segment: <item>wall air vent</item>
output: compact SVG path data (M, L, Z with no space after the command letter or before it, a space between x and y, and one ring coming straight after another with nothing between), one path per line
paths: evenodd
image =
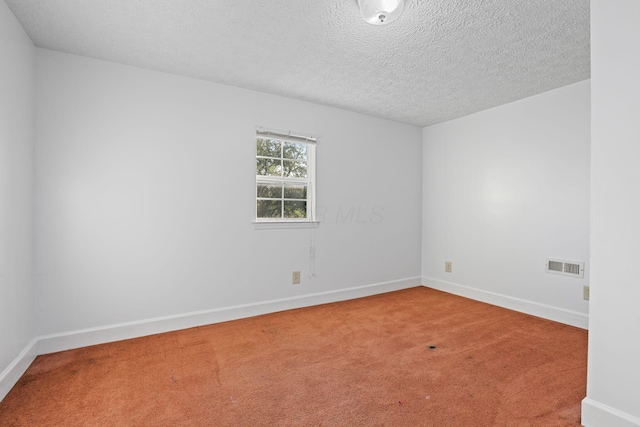
M584 262L569 261L565 260L553 259L548 258L546 261L546 272L550 273L559 274L580 278L584 278Z

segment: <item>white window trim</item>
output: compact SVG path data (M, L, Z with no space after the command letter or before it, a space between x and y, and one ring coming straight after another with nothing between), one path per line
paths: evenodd
M252 223L255 229L285 229L308 228L317 228L321 224L317 221L257 221Z
M315 189L316 183L316 138L307 136L296 135L289 132L284 132L257 128L254 138L254 148L257 138L262 137L269 137L287 142L300 143L307 144L307 170L308 178L304 179L290 178L286 181L306 183L308 185L307 190L307 219L293 218L257 218L257 198L255 195L255 190L258 182L282 182L283 180L277 177L256 177L254 188L254 219L253 224L255 229L301 228L314 228L318 227L319 223L316 219L316 193ZM254 164L253 170L255 171L255 163L256 153L253 160Z

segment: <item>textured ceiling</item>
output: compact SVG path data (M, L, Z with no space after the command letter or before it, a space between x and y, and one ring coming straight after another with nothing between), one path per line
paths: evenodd
M363 22L355 0L5 0L36 45L40 47L212 81L337 107L420 126L426 126L466 115L589 78L590 71L589 0L407 0L403 16L387 26L374 26Z

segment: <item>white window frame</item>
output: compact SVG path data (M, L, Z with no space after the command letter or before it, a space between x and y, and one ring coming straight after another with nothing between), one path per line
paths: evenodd
M266 138L280 141L307 145L307 178L263 176L256 174L256 180L254 188L254 225L258 228L278 228L282 227L291 228L302 228L317 227L318 223L316 219L316 137L297 135L288 132L274 131L261 128L257 128L254 140L254 147L255 151L254 162L254 171L258 156L257 151L257 140ZM266 184L264 183L284 184L288 183L297 184L307 184L306 210L307 218L258 218L258 204L257 189L259 184ZM281 201L284 203L284 193ZM284 205L282 211L284 215Z

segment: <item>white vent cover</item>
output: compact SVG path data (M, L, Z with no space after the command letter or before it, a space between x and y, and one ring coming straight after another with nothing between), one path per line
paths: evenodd
M584 262L580 262L563 260L547 258L546 263L546 272L550 273L559 274L580 278L584 278Z

